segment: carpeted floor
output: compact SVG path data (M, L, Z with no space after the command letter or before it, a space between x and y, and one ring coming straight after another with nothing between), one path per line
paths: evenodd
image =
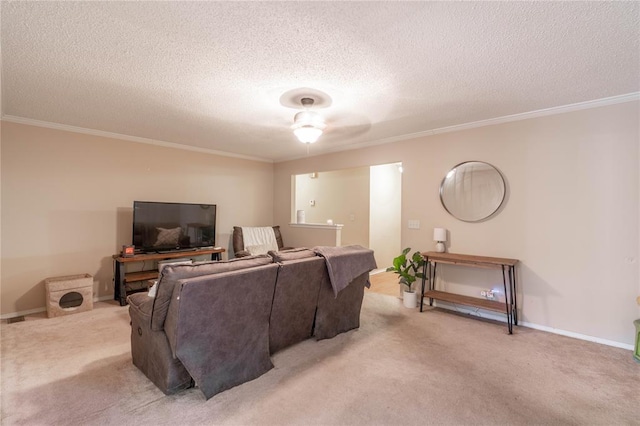
M507 334L505 325L470 318L434 309L422 313L404 308L399 298L366 292L360 329L320 342L309 340L273 355L274 369L257 379L205 400L197 388L166 397L133 366L130 359L128 308L112 303L97 303L93 311L53 319L29 318L24 322L1 325L1 424L6 425L78 425L110 424L119 425L188 424L245 425L340 425L467 424L640 425L640 366L627 351L516 326L513 336Z

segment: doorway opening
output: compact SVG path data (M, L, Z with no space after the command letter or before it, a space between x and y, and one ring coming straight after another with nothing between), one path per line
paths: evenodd
M379 270L392 265L392 260L401 251L401 213L402 163L385 164L324 172L315 172L296 175L292 177L293 193L291 218L293 223L301 210L307 224L343 224L341 237L342 245L360 245L373 249Z

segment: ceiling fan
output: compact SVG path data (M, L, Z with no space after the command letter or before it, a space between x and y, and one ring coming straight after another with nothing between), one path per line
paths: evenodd
M280 105L299 110L294 116L292 128L294 134L300 142L308 145L316 142L324 134L340 135L349 137L367 132L371 126L366 117L356 114L352 111L338 110L321 114L318 110L331 107L333 103L332 99L326 92L306 87L288 90L280 96Z
M306 109L297 113L294 115L294 123L292 126L293 132L300 142L307 144L315 143L322 134L326 126L324 117L317 112L310 109L315 102L313 98L308 97L304 97L300 100L301 106Z

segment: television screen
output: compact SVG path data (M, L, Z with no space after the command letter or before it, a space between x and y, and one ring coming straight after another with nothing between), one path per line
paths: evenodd
M194 249L200 247L215 246L216 205L205 204L172 203L158 202L134 201L133 210L133 237L132 242L136 249L141 249L146 252L188 249Z

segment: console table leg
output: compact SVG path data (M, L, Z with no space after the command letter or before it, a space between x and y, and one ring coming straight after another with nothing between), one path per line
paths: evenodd
M435 290L435 286L436 272L437 263L431 263L430 266L430 270L431 272L430 277L431 279L429 284L430 286L430 290ZM430 306L433 306L433 298L429 298L430 303Z
M115 261L115 274L114 278L116 282L114 284L114 299L119 301L120 306L125 306L126 304L125 272L125 266L116 260Z
M514 325L518 325L517 299L516 282L515 267L511 266L509 269L509 276L510 282L512 289L512 303L514 315Z
M425 261L423 265L423 269L422 273L423 273L422 279L420 305L420 312L423 312L424 297L425 287L426 278L427 266L427 262Z
M505 304L507 317L508 329L509 334L512 334L513 312L512 297L512 292L507 290L507 286L505 270L505 266L503 264L502 267L503 283L505 298ZM511 290L511 281L509 287Z

